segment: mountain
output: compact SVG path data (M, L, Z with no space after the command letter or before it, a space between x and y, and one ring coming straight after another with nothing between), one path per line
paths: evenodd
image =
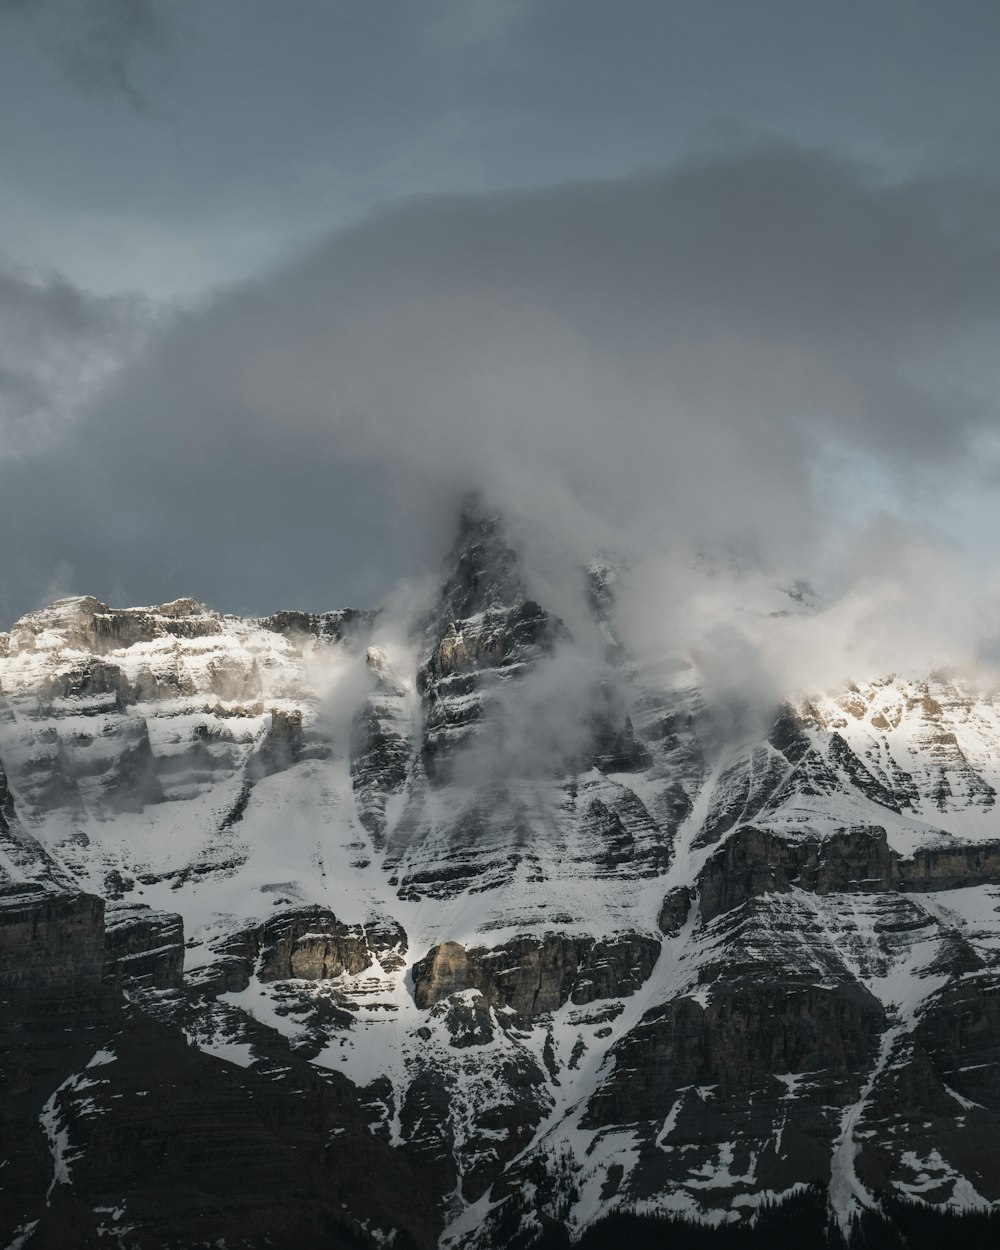
M679 658L668 681L649 682L617 637L613 573L599 565L580 575L590 618L572 627L530 596L530 579L497 516L467 508L435 598L412 621L353 611L237 619L190 601L119 610L91 598L63 599L0 634L0 1063L0 1238L14 1247L365 1246L472 1247L656 1243L739 1245L777 1220L813 1220L814 1231L948 1225L994 1245L1000 1200L1000 710L997 691L956 674L858 676L855 686L779 706L765 725L722 732L695 665ZM812 610L801 583L784 595L788 611Z

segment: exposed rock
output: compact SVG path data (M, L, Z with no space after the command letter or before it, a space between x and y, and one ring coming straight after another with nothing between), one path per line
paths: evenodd
M981 841L965 843L919 847L910 856L899 858L896 867L900 889L921 891L946 890L988 883L1000 883L1000 841Z
M876 893L897 890L942 890L978 884L1000 882L1000 842L921 847L908 859L889 848L884 828L868 826L847 830L821 840L810 838L784 838L767 831L747 826L738 829L706 862L697 880L702 918L707 921L758 894L790 890L793 886L823 895L833 892Z
M15 818L13 799L10 793L8 779L2 765L0 765L0 833L9 834L11 823Z
M449 941L433 947L424 958L413 965L414 998L418 1007L427 1009L442 1000L470 988L481 988L475 983L479 970L478 963L474 958L471 972L469 953L464 945L457 942Z
M304 746L303 719L301 711L289 712L274 708L271 713L271 723L265 739L252 758L249 771L255 780L286 770L301 759Z
M698 885L702 919L707 921L758 894L791 889L793 885L821 894L847 890L878 892L892 887L895 856L888 846L884 829L852 829L822 841L807 839L788 839L747 826L739 829L707 861L699 876Z
M786 704L779 710L768 736L768 743L782 753L792 765L799 763L810 750L811 743L802 718L790 705Z
M342 924L328 911L316 909L306 913L296 913L272 918L263 926L260 961L257 974L261 981L285 979L291 977L314 980L334 978L345 972L358 974L376 961L388 969L398 966L406 950L406 938L400 926L370 923L363 926Z
M184 951L183 919L180 915L154 910L142 904L120 903L110 905L105 913L104 962L104 979L115 984L134 983L147 988L164 989L180 988L183 979Z
M186 639L213 636L221 631L219 615L190 598L154 607L115 609L90 596L60 599L46 609L23 618L11 628L8 654L35 649L39 635L55 630L63 635L69 648L98 655L167 636Z
M687 886L680 886L674 888L665 895L658 920L658 926L661 932L667 935L675 935L682 929L688 918L693 898L692 890Z
M915 1033L916 1039L931 1058L943 1081L965 1099L996 1115L1000 1115L1000 979L994 971L968 976L939 990L923 1013ZM991 1200L1000 1199L1000 1185L995 1184Z
M463 504L455 545L447 563L450 571L440 594L440 619L445 622L468 619L486 611L526 600L527 596L516 553L507 540L502 519L499 514L485 511L478 498L470 497Z
M118 666L97 660L87 660L74 667L65 669L46 678L40 692L44 698L92 698L104 695L112 696L116 707L122 708L131 701L131 688L127 678Z
M665 1118L683 1088L715 1086L720 1107L730 1099L766 1085L775 1073L811 1073L818 1077L817 1101L844 1104L854 1100L874 1057L885 1022L884 1012L877 1000L860 986L847 984L831 989L793 982L740 978L714 986L712 1000L704 1006L693 998L680 998L651 1010L615 1050L617 1062L614 1074L591 1099L584 1122L593 1127ZM698 1139L695 1126L689 1141Z
M386 806L389 798L404 787L413 754L408 692L393 673L384 654L370 647L366 659L374 687L353 717L351 740L351 774L361 821L371 835L377 850L385 846Z
M450 1037L450 1045L457 1049L488 1044L494 1040L495 1032L491 1018L489 1004L481 995L475 994L468 998L456 993L447 1000L447 1009L443 1011L446 1027Z
M429 658L418 674L418 686L424 699L424 727L421 757L430 780L442 785L454 776L454 756L472 741L474 731L489 715L491 691L500 680L524 676L525 670L542 654L550 651L562 630L562 625L530 600L514 608L486 611L473 621L450 620L433 642Z
M852 785L859 791L874 802L898 812L900 810L894 793L868 770L840 734L835 732L830 737L829 754L831 761L847 775Z
M263 628L290 638L311 637L335 643L364 638L379 614L374 611L361 611L349 608L331 612L311 613L300 611L282 611L260 619L260 624Z
M646 746L636 738L632 721L627 712L619 692L609 680L599 683L593 695L592 736L593 765L603 772L640 772L650 767L651 758Z
M374 962L384 971L391 972L402 966L407 948L406 934L395 921L373 920L363 925L348 925L341 922L326 908L311 907L277 914L262 924L231 934L215 947L216 958L197 973L196 983L200 992L210 995L245 990L253 973L263 982L291 979L323 980L364 971Z
M517 937L499 947L467 949L459 943L449 942L435 947L413 967L414 996L418 1007L427 1008L464 990L477 989L489 1007L508 1008L527 1020L556 1009L568 1001L580 1004L634 993L648 977L659 953L659 941L640 935L621 935L601 941L588 937L576 938L547 933L543 938Z
M838 784L836 776L823 758L814 750L807 752L790 771L788 758L773 749L769 743L756 746L733 763L721 776L703 829L696 838L696 845L703 846L718 842L724 833L741 824L751 821L793 794L805 789L812 793L834 792Z
M986 1202L1000 1202L1000 1156L985 1143L995 1142L1000 1131L1000 978L982 970L941 988L929 1000L912 1035L903 1038L892 1053L892 1059L876 1081L859 1129L858 1174L871 1189L905 1193L914 1188L933 1203L961 1202L965 1185L970 1183ZM893 1149L890 1143L905 1143L905 1149Z
M527 597L515 551L508 545L499 516L481 514L473 501L462 514L457 542L447 562L449 571L439 598L437 610L426 631L426 656L416 679L424 703L424 723L421 753L427 776L435 784L444 784L453 776L455 755L471 742L476 728L488 718L491 691L499 681L521 676L566 633L563 624Z
M31 883L8 883L0 884L0 988L27 991L75 991L100 987L102 974L104 929L104 903L102 899L82 892L56 891Z

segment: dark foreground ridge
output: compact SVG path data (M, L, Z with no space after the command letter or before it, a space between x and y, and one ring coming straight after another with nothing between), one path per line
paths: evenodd
M774 1250L775 1245L813 1250L940 1250L940 1246L955 1245L967 1250L993 1250L1000 1236L1000 1213L973 1212L960 1215L928 1210L924 1205L885 1198L878 1211L866 1211L845 1230L831 1220L825 1191L816 1188L776 1205L764 1206L752 1224L715 1228L667 1216L620 1213L609 1216L585 1231L579 1241L572 1242L564 1229L548 1229L527 1241L514 1230L496 1248L507 1250L568 1250L572 1246L584 1250L659 1250Z

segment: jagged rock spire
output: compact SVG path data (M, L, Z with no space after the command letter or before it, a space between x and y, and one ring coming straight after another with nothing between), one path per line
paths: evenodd
M487 508L479 495L466 495L460 515L457 539L447 559L448 574L441 593L442 616L447 620L464 620L481 612L521 604L528 597L519 570L517 552L510 546L500 512Z

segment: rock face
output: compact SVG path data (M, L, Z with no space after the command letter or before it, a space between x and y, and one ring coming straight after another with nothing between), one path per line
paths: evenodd
M350 639L366 638L378 614L354 609L345 609L317 614L298 611L282 611L261 619L259 623L264 628L290 638L315 638L337 643Z
M413 966L414 997L418 1007L427 1008L442 1000L469 989L477 990L489 1007L509 1008L520 1017L530 1019L556 1010L569 1001L581 1006L597 999L627 997L634 993L650 975L661 946L656 940L636 933L604 941L548 933L543 938L517 937L500 947L467 949L456 941L437 946Z
M340 922L328 909L313 907L276 914L263 923L229 934L215 946L213 960L199 972L198 981L202 992L219 993L246 989L253 975L262 982L296 979L312 981L335 979L345 973L351 975L363 972L374 964L384 972L395 972L404 965L407 946L406 935L400 926L394 922L373 921L363 925L348 925Z
M332 979L344 973L353 974L362 972L375 962L385 971L397 969L403 964L406 950L406 939L401 927L378 924L351 926L343 924L329 913L314 912L304 915L299 914L272 919L263 927L261 959L257 974L262 981L296 978L309 980Z
M677 1214L717 1229L715 1245L744 1245L756 1214L809 1201L819 1229L911 1201L929 1218L1000 1211L1000 698L956 675L877 678L778 707L766 732L726 734L687 656L659 665L656 685L632 661L617 628L613 569L581 570L577 599L562 585L558 615L497 515L468 505L436 593L412 620L352 610L239 619L190 601L121 610L87 597L61 601L16 623L0 645L0 1246L150 1249L222 1243L246 1247L344 1245L493 1250L564 1245L607 1216ZM778 612L809 610L802 586L781 593Z
M13 990L71 990L92 987L100 983L103 963L104 903L102 899L85 893L51 891L28 884L8 883L0 885L0 987Z
M376 648L369 648L366 655L366 665L372 680L372 689L353 717L351 741L351 775L359 810L359 818L371 837L376 851L384 850L387 822L387 807L391 798L402 791L407 780L414 752L412 702L407 684L393 670L385 654Z
M737 1181L719 1179L715 1201L754 1192L763 1179L769 1189L830 1181L829 1160L841 1121L836 1111L855 1104L877 1051L886 1018L878 1001L857 986L829 989L778 980L763 983L735 979L718 988L705 1006L693 998L680 998L649 1012L616 1052L616 1073L590 1101L581 1123L592 1130L639 1122L648 1153L628 1185L640 1191L665 1172L681 1190L717 1158L720 1129L746 1166L729 1169ZM773 1142L763 1178L749 1166L755 1140L768 1121L778 1121L789 1141ZM781 1084L796 1085L795 1074L813 1073L809 1093L775 1115L771 1108ZM746 1122L758 1121L747 1133Z
M973 845L921 847L905 858L889 847L883 827L861 827L833 834L822 840L803 838L791 840L744 825L707 862L698 879L702 919L708 920L759 894L796 888L822 895L834 893L883 893L895 890L949 890L973 885L1000 884L1000 842L982 841Z
M109 906L104 915L104 979L117 984L129 984L158 989L176 989L182 985L184 958L183 918L177 914L155 911L145 905L122 903Z
M663 900L658 920L658 926L661 932L669 936L677 935L684 926L690 914L693 898L693 892L687 885L674 886Z
M426 658L418 673L418 687L423 696L424 710L421 755L428 779L439 785L455 778L458 758L479 742L478 732L491 722L492 706L506 682L523 678L542 655L551 651L563 630L562 624L527 597L515 553L507 543L499 518L467 510L462 517L459 537L451 559L451 572L442 590L439 610L426 633Z

